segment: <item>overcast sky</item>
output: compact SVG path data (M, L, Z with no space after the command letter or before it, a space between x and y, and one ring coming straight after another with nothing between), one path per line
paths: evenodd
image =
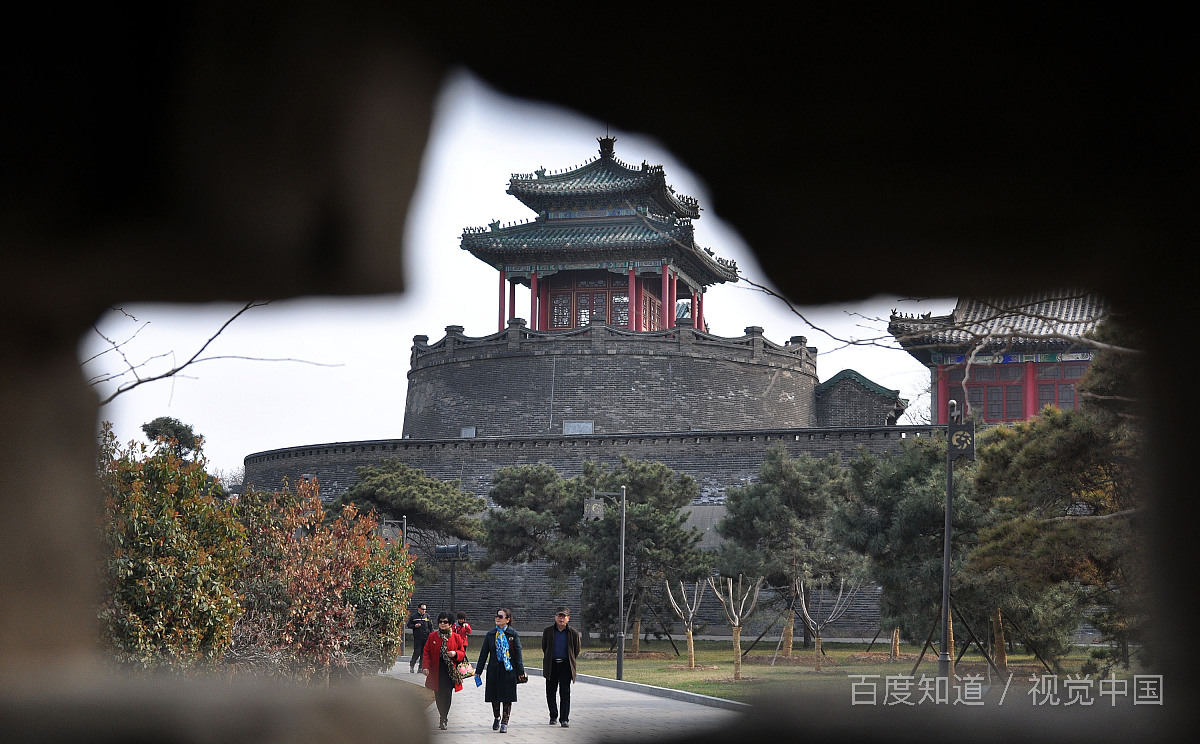
M401 437L410 350L415 334L439 341L447 325L461 325L470 337L496 332L498 274L458 247L463 228L530 219L534 214L505 191L511 174L576 167L596 156L607 125L556 107L504 98L465 73L450 78L442 94L403 245L409 290L401 294L353 299L316 298L275 302L247 312L218 337L203 355L304 360L299 362L228 359L203 362L172 379L140 386L101 408L100 418L112 422L120 441L145 440L140 425L162 415L179 419L203 436L210 470L234 471L248 454L279 447ZM818 371L821 381L848 367L910 399L910 410L928 409L928 372L905 352L872 345L848 347L806 324L780 301L741 283L710 288L704 313L713 334L740 337L745 326L762 326L768 340L781 344L797 334L819 349ZM126 305L98 320L98 329L111 340L123 342L124 359L111 351L84 365L86 377L144 362L143 376L190 358L240 305ZM737 263L742 275L762 285L765 277L734 227L723 222L703 183L685 168L687 153L670 154L649 136L607 129L616 138L616 157L631 165L662 164L675 191L698 198L703 215L695 222L696 242ZM808 321L842 339L877 339L883 336L890 309L941 314L953 308L953 299L915 301L883 296L854 306L807 307L801 297L793 298ZM100 336L92 332L80 340L79 359L87 360L107 348ZM518 290L517 316L528 316L528 290ZM96 387L98 394L110 394L112 385Z

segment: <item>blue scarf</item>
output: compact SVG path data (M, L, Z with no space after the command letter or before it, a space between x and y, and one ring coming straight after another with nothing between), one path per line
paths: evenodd
M505 670L512 671L509 646L505 632L505 628L497 626L496 631L496 655L504 664Z

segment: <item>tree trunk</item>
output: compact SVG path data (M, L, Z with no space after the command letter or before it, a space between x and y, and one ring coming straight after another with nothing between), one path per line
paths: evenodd
M786 613L782 644L784 656L790 658L793 654L795 611L792 607L789 607Z
M891 637L889 660L891 661L898 661L899 657L900 635L898 626L892 630Z
M734 677L735 681L741 680L741 651L740 640L741 626L732 626L733 637L734 663Z
M817 661L816 662L816 671L818 672L822 671L823 664L822 643L822 639L819 633L814 637L814 644L816 652Z
M994 613L993 622L993 626L994 660L997 668L1003 672L1007 672L1007 657L1001 612L1000 608L996 608Z
M640 652L641 620L640 617L634 619L633 626L631 653L635 655Z
M695 654L693 632L691 628L686 629L686 638L689 664L689 668L695 668Z
M953 621L952 615L948 614L946 618L948 633L948 644L950 664L950 674L953 675L955 652L955 647Z
M802 622L803 634L803 648L808 649L813 647L811 632L808 621ZM806 608L811 606L810 602L812 594L811 588L806 587L804 591L804 599Z

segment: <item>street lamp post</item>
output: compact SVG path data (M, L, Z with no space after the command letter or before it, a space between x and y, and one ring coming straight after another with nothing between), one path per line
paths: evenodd
M626 486L621 486L621 511L619 573L619 626L616 676L617 680L623 680L623 662L625 638L624 584L625 552L626 497Z
M593 491L593 496L621 496L620 509L619 571L618 601L619 611L618 622L616 680L623 680L623 665L625 633L624 586L625 542L626 502L626 486L621 486L621 493ZM585 519L590 518L598 519L602 514L602 502L598 499L585 500Z
M408 549L407 536L407 515L402 515L401 526L401 544L407 552ZM406 656L405 645L405 638L402 627L400 635L400 658L402 659Z
M942 579L940 652L938 659L938 677L949 679L953 673L953 663L949 649L950 637L950 580L951 558L951 536L954 458L948 435L947 440L946 486L943 543L943 575ZM951 429L955 410L955 402L950 400Z

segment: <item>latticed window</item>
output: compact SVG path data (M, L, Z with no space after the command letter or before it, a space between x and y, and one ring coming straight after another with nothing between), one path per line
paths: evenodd
M983 410L984 404L984 393L985 391L983 386L974 386L968 389L968 399L971 411L979 411Z
M1038 384L1038 406L1039 410L1047 406L1056 406L1056 386L1053 384Z
M990 421L995 421L1002 420L1004 411L1003 406L1004 400L1003 387L999 386L987 386L986 391L986 409L985 418Z
M550 276L550 329L566 329L584 327L591 323L608 323L611 314L613 324L628 325L628 293L625 289L624 277L603 270L563 271ZM615 291L620 286L624 291ZM610 311L610 302L614 305Z
M611 299L612 305L612 325L620 327L627 327L629 322L629 298L627 292L614 292Z
M1057 386L1058 388L1058 407L1063 410L1074 410L1076 407L1076 401L1074 385L1068 384L1061 384Z
M582 327L592 323L605 323L607 316L606 308L607 302L607 292L583 293L576 293L576 327Z
M582 272L578 275L576 285L579 288L603 288L609 286L609 277L608 272L602 271L590 271L586 272Z
M1075 382L1065 382L1069 380L1074 381L1083 377L1088 365L1076 363L1043 363L1037 365L1036 377L1040 380L1044 380L1048 382L1038 384L1038 404L1039 410L1047 405L1056 407L1062 410L1073 410L1078 406Z
M1025 392L1023 383L1025 372L1025 364L1001 364L987 365L981 364L971 366L970 375L966 380L966 390L967 410L986 421L993 422L1023 420ZM963 403L962 385L967 373L964 367L947 369L949 386L948 399Z
M1010 385L1005 388L1005 420L1022 420L1024 411L1023 408L1023 386L1019 385Z
M972 365L966 384L966 398L970 412L988 422L1019 421L1025 418L1026 396L1035 396L1038 410L1048 405L1064 410L1074 410L1078 406L1076 383L1085 373L1088 365L1083 363L1035 363L1033 374L1038 382L1027 390L1024 381L1029 363L1007 363L1009 364ZM948 385L947 398L961 404L963 399L962 385L966 375L965 366L953 366L944 369Z
M643 293L642 314L642 322L644 330L649 331L659 330L661 323L660 313L661 309L661 302L654 296L647 292Z
M551 318L551 328L557 328L562 329L571 327L572 311L572 294L568 292L562 293L555 293L551 292L551 306L550 310Z

